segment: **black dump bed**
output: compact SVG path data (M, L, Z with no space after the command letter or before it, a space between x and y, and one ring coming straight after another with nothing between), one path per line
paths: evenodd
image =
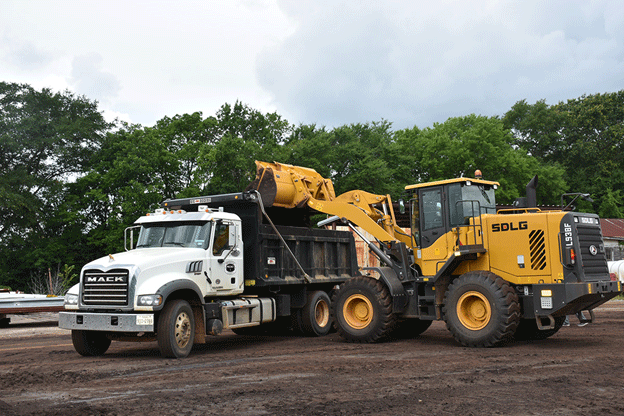
M255 287L260 292L285 285L298 285L307 283L303 273L290 254L273 228L263 215L258 198L254 192L235 193L165 201L162 206L168 209L183 209L187 211L197 211L198 205L206 205L213 209L223 207L224 211L238 215L242 221L244 248L244 268L246 292L252 292ZM305 209L294 209L284 210L268 209L267 213L284 240L309 277L311 284L338 284L359 273L354 239L350 232L311 228L303 225L309 223L309 211Z

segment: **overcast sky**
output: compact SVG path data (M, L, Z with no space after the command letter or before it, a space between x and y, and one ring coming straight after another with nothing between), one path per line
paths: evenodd
M205 116L213 115L221 105L239 100L263 112L277 112L293 124L310 123L331 127L350 123L385 120L391 121L395 128L426 127L451 117L474 113L488 116L505 114L515 102L524 99L531 103L544 98L549 105L586 94L624 90L624 1L469 0L437 1L277 1L271 0L203 1L107 1L1 0L0 5L0 81L27 83L38 89L49 87L58 92L67 89L97 101L108 119L116 118L150 127L165 116L202 111Z

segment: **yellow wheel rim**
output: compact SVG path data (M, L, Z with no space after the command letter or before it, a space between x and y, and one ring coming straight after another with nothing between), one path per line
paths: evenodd
M372 321L374 313L372 305L368 298L359 294L353 294L345 302L343 306L343 315L346 322L349 326L355 329L362 329L368 326Z
M315 306L315 320L317 325L322 328L328 325L330 318L330 308L328 303L324 300L319 300Z
M480 330L487 326L491 318L492 312L490 304L487 298L482 293L475 291L470 291L463 294L458 301L456 309L458 318L463 326L471 330Z
M184 348L189 343L191 336L191 325L190 318L185 312L181 312L177 317L175 325L175 340L177 344L180 348Z

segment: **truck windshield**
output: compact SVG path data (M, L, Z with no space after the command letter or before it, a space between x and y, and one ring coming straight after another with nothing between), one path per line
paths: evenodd
M468 218L477 216L487 213L496 213L495 191L491 185L459 183L461 184L453 184L449 186L449 206L451 226L466 225Z
M142 225L138 239L137 248L156 247L170 247L175 246L179 247L200 248L206 249L208 246L212 222L192 223L177 222L175 223L159 223Z

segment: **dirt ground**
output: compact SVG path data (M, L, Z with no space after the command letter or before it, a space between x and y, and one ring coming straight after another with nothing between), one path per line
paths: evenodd
M229 332L195 348L187 359L161 359L156 343L113 343L104 357L86 359L74 351L68 331L58 329L55 314L14 317L9 328L0 330L0 415L188 415L226 414L237 415L374 415L624 415L624 301L612 301L596 310L596 323L580 328L574 323L545 341L519 342L493 349L471 349L458 346L442 322L436 322L421 337L377 344L351 344L343 342L335 333L323 338L237 336Z

